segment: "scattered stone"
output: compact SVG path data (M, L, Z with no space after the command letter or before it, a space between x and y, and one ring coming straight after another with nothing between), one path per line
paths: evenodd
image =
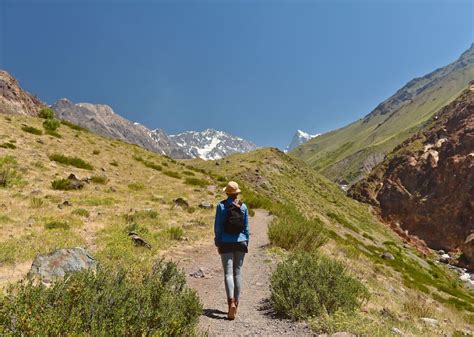
M198 270L192 273L190 273L190 276L196 278L211 278L214 276L208 271L207 271L202 267L201 266Z
M220 164L217 160L215 163L216 166L220 166Z
M381 258L385 259L386 260L395 260L395 258L392 254L388 252L384 252L381 256Z
M173 200L175 206L178 206L183 208L184 209L188 209L189 207L189 203L183 198L180 197Z
M404 336L404 333L399 329L395 327L392 327L391 331L395 333L396 334L403 336Z
M445 253L441 255L439 259L440 262L444 263L448 263L451 259L450 255Z
M460 280L463 281L469 281L471 278L470 274L466 273L464 273L460 276Z
M44 141L41 139L37 139L37 143L42 144L44 144Z
M33 262L30 270L28 274L28 278L40 281L46 284L50 284L55 278L64 277L66 273L88 269L93 269L97 266L97 262L84 248L76 247L77 248L58 249L50 253L37 255Z
M110 188L109 186L109 191L114 193L117 192L116 188L112 186Z
M28 227L32 227L36 222L34 218L29 218L28 221L27 225Z
M66 200L63 203L59 204L58 203L58 208L61 209L65 208L63 207L68 207L72 206L72 203L70 201Z
M136 246L143 246L149 249L151 249L151 245L145 240L139 236L136 232L130 231L128 234L128 236L132 239Z
M81 180L84 182L88 184L92 182L92 177L90 176L86 177L85 177Z
M430 326L434 327L438 326L439 322L438 320L431 318L423 317L421 318L420 318L425 324Z
M42 193L42 190L38 189L34 189L31 193L33 195L38 195Z
M71 173L68 177L67 179L70 181L70 186L74 189L82 189L84 185L84 183L75 175Z
M446 253L444 250L438 250L438 254L442 255Z
M101 169L102 172L106 172L106 170L103 166Z
M208 202L206 201L204 201L200 203L199 206L200 208L207 209L212 209L212 205Z

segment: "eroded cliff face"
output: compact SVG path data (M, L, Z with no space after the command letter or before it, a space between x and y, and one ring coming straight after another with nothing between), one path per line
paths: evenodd
M352 187L349 192L352 197L379 207L383 218L392 222L398 222L402 228L424 240L431 248L449 250L461 249L465 255L460 261L470 268L474 268L474 242L473 238L474 228L473 214L474 210L474 85L470 85L457 99L439 111L422 131L399 146L385 158L384 162L375 168L369 176Z
M18 81L7 72L0 69L0 113L17 114L36 116L40 109L44 108L45 104L36 97L25 91L19 85Z

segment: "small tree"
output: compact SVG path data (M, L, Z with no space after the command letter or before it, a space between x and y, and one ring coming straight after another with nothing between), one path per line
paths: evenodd
M52 118L50 119L46 119L43 123L43 127L48 131L54 131L58 128L60 127L60 121L56 119Z
M44 108L40 110L38 114L38 117L46 119L53 119L55 117L54 112L51 108Z

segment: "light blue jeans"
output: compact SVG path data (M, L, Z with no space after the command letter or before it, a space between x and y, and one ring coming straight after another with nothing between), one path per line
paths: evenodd
M222 262L224 273L224 279L227 297L228 299L233 298L238 301L239 299L241 288L241 272L245 255L247 253L238 251L233 252L220 254Z

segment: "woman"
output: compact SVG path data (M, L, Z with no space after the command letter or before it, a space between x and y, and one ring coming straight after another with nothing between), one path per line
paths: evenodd
M227 194L227 198L217 205L215 223L214 228L215 236L214 240L221 258L224 272L225 287L228 301L228 319L231 320L235 319L239 302L241 287L241 271L245 255L248 251L249 234L248 213L247 206L238 200L238 196L241 191L236 182L230 181L223 191Z

